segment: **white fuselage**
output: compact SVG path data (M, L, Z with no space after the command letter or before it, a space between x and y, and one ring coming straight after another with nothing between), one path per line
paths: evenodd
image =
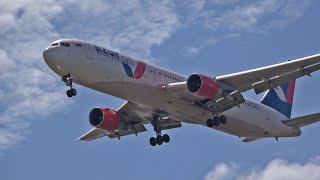
M89 43L77 40L67 40L72 43L70 47L62 46L52 46L46 49L44 53L44 58L49 67L56 73L61 76L69 74L73 77L74 82L86 87L117 97L123 99L150 107L158 111L167 112L171 116L178 117L182 122L197 124L206 125L206 120L212 117L212 113L200 105L180 100L167 94L165 90L162 86L170 83L186 81L187 77L165 69L152 65L146 63L145 70L142 77L137 79L129 76L125 69L125 66L134 72L137 67L138 61L134 59ZM223 113L228 119L228 123L215 128L216 129L233 135L245 137L284 137L299 136L301 133L300 129L290 127L285 125L280 121L288 119L284 115L265 105L245 98L245 103L241 104L240 107L235 107Z

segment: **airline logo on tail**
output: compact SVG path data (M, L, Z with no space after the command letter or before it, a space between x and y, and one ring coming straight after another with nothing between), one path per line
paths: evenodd
M146 63L142 62L143 61L138 61L136 67L135 71L133 72L131 67L127 64L126 63L122 63L123 66L127 75L128 76L135 79L140 79L143 75L145 71L146 67Z
M290 82L289 84L285 84L281 86L279 86L276 88L274 88L275 91L280 100L286 103L291 104L293 103L293 98L295 83L295 81Z

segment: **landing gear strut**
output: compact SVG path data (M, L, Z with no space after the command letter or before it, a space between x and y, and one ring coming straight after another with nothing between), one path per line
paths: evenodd
M66 85L70 87L70 89L66 91L67 96L70 97L75 96L77 93L76 89L72 88L72 78L70 74L67 75L62 77L62 81L66 83Z
M213 119L208 119L206 123L208 127L212 127L215 126L217 127L221 124L225 124L227 123L227 119L226 116L222 115L221 116L215 115L214 115Z
M152 124L157 135L156 137L151 137L149 141L152 147L153 146L154 146L158 144L159 145L163 144L163 142L168 143L170 140L170 138L168 134L161 135L161 128L159 120L162 118L159 116L155 116L153 119L152 123L150 124Z

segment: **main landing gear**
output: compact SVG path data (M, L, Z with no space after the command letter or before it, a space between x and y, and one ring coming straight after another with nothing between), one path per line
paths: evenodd
M226 116L222 115L220 116L216 115L212 118L214 119L208 119L207 122L206 121L208 127L212 127L215 126L217 127L221 124L225 124L227 123L227 119Z
M66 83L66 85L70 87L70 89L66 91L67 96L70 97L75 96L77 93L76 89L72 88L72 78L70 74L67 75L62 77L62 81Z
M161 135L161 126L159 120L162 118L159 116L155 116L153 119L152 123L150 124L152 124L157 135L156 137L151 137L149 141L152 147L153 146L154 146L158 144L159 145L163 144L163 142L168 143L170 140L170 138L168 134Z

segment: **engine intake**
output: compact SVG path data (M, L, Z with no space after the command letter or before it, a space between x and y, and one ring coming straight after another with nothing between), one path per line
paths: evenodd
M91 125L97 128L98 128L110 131L114 131L120 128L120 119L118 113L108 108L94 108L90 111L89 116L89 121Z
M199 74L193 74L189 76L187 80L187 88L190 92L199 97L209 99L214 99L222 94L222 90L219 86L218 82L214 79L211 77L205 75Z

